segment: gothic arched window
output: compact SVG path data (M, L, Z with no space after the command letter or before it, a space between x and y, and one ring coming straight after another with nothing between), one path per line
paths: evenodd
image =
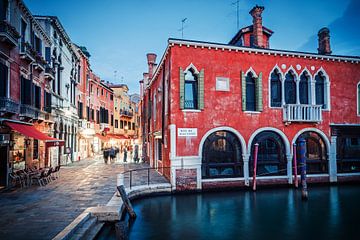
M292 72L288 72L285 77L285 103L288 104L296 104L296 84L294 75Z
M282 97L281 80L281 75L280 75L278 70L276 69L272 72L271 77L271 107L281 107L282 103Z
M246 110L249 111L256 111L256 101L255 84L255 78L253 74L254 73L249 72L246 76Z
M309 98L309 78L304 72L300 77L299 88L299 92L300 104L308 104L310 103Z

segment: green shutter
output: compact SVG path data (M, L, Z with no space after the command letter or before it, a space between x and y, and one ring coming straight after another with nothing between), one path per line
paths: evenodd
M198 106L199 104L198 108L201 110L205 109L204 108L204 69L202 69L199 74L198 83Z
M256 92L256 111L260 111L259 112L263 111L263 105L262 88L262 72L260 72L258 78L256 78L255 86Z
M180 109L184 109L184 101L185 97L184 93L185 83L185 77L184 72L180 66L179 75L180 73L179 78L179 84L180 100Z
M242 94L242 110L245 111L246 111L246 80L245 75L243 71L241 71L241 78Z

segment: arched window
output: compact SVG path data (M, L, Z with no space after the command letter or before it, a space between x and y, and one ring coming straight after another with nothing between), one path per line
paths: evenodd
M253 176L254 160L254 154L255 144L258 143L259 145L258 151L257 166L257 175L263 176L276 175L287 175L287 170L286 166L287 164L285 150L285 145L280 135L272 131L264 131L256 135L252 143L251 149L251 153L249 165L250 169L250 175Z
M299 139L303 138L306 142L306 158L307 170L306 170L308 174L317 173L327 173L328 171L328 163L327 159L326 146L324 141L318 133L310 131L301 134L298 138L296 142L297 144L297 157L298 167L300 166L299 143Z
M282 96L281 81L280 79L281 75L280 75L278 70L276 68L271 75L271 107L281 107L282 103Z
M303 73L300 77L299 88L299 92L300 104L308 104L310 103L309 98L309 77L305 74L307 73Z
M205 178L228 177L243 177L243 166L241 144L237 136L231 132L225 131L217 131L208 136L204 143L202 153L202 177Z
M246 75L246 110L249 111L256 111L256 102L255 83L255 79L254 75L250 72Z
M288 104L296 104L296 84L294 74L293 74L290 72L288 72L285 77L285 103Z
M198 107L198 86L197 77L192 70L189 70L185 72L185 83L184 96L185 100L184 101L184 105L185 109L197 109Z
M325 77L323 73L321 72L315 76L315 94L316 104L318 105L322 105L322 108L325 108Z

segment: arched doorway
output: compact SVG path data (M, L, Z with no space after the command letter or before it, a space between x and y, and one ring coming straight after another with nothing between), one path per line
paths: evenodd
M249 166L250 176L253 176L254 160L254 154L255 144L257 143L259 144L257 161L257 175L260 176L287 175L287 166L285 145L284 142L279 134L273 131L268 130L259 133L255 137L252 142L249 162Z
M298 168L300 163L299 158L299 139L302 138L306 141L306 158L307 170L307 174L326 173L328 173L328 163L325 143L321 136L317 133L312 131L308 131L303 133L296 139L297 148Z
M242 151L241 144L238 138L235 134L228 131L216 131L208 136L205 141L203 145L202 152L202 178L215 178L238 177L243 177L243 170Z

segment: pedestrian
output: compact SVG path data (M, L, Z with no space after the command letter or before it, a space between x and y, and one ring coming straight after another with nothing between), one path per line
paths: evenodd
M126 161L127 163L127 147L125 147L124 150L124 159L123 157L125 163Z
M134 154L134 161L135 163L139 163L139 157L138 152L139 148L138 145L135 145Z
M110 154L111 163L115 162L114 161L115 155L115 151L114 147L111 147L109 151L110 152L109 156Z
M104 163L107 164L108 160L109 153L108 150L104 149L103 152Z

